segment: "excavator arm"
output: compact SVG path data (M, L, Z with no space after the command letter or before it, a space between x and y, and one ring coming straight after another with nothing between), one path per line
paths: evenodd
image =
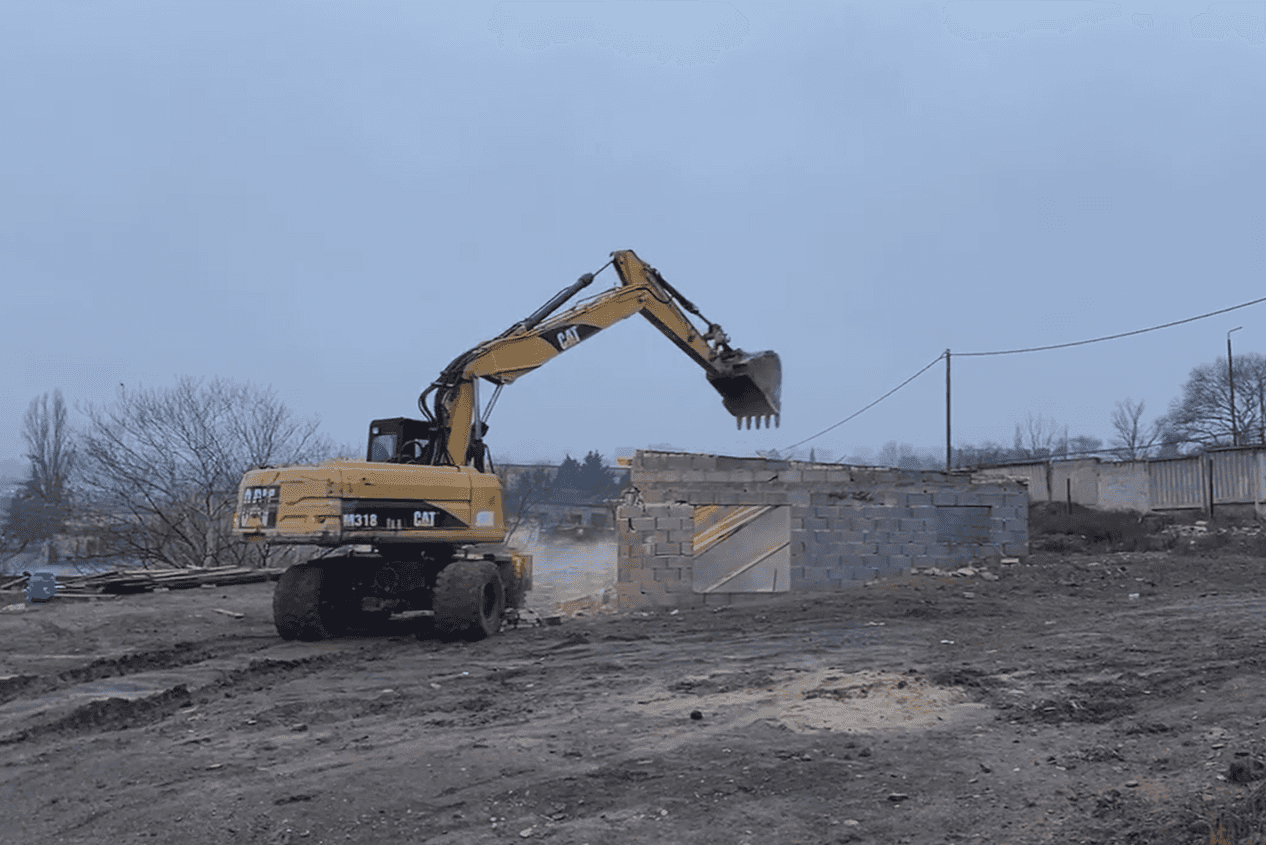
M479 378L496 385L498 390L596 333L639 312L703 369L709 381L720 394L727 410L735 416L739 427L779 422L781 371L778 355L771 351L749 354L732 347L720 326L706 320L695 306L670 286L654 268L641 261L631 249L611 253L620 284L559 313L554 312L593 281L593 274L587 274L555 296L527 318L455 359L419 398L419 407L432 423L437 439L429 454L429 462L460 465L482 457L482 437L487 422L478 418L476 385ZM708 328L700 333L682 309L704 320Z

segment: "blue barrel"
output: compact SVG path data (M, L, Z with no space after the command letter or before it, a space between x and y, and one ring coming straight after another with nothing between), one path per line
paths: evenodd
M29 576L25 592L27 602L45 602L55 596L57 587L55 574L50 572L36 572Z

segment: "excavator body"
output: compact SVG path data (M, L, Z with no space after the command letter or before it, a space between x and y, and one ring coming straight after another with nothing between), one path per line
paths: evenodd
M476 386L481 380L501 388L612 324L639 312L698 364L740 426L777 424L780 413L781 364L774 352L747 353L732 347L720 326L709 322L701 333L682 311L703 315L652 268L627 249L611 254L621 284L557 314L557 309L593 281L590 273L555 295L529 317L456 358L420 396L417 404L426 419L387 418L370 423L365 460L332 460L318 465L255 468L242 478L232 529L243 541L320 547L324 552L283 572L274 594L274 621L284 639L319 639L382 624L393 612L423 611L441 634L479 638L499 631L504 611L523 607L532 581L532 556L505 547L506 531L502 489L483 439L496 393L481 416Z

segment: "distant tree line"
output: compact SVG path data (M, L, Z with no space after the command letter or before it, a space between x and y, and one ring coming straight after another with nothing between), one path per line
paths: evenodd
M507 470L498 471L502 477L505 515L508 526L512 529L520 523L532 505L546 502L562 504L601 504L619 495L622 488L622 480L597 450L590 450L581 462L568 455L558 467L540 466L511 475Z

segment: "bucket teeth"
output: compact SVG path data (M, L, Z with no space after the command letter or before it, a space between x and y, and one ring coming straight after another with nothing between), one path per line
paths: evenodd
M773 414L771 415L748 415L736 417L736 429L741 430L745 428L750 430L754 427L758 430L762 428L768 429L772 427L780 427L781 419L781 414Z

